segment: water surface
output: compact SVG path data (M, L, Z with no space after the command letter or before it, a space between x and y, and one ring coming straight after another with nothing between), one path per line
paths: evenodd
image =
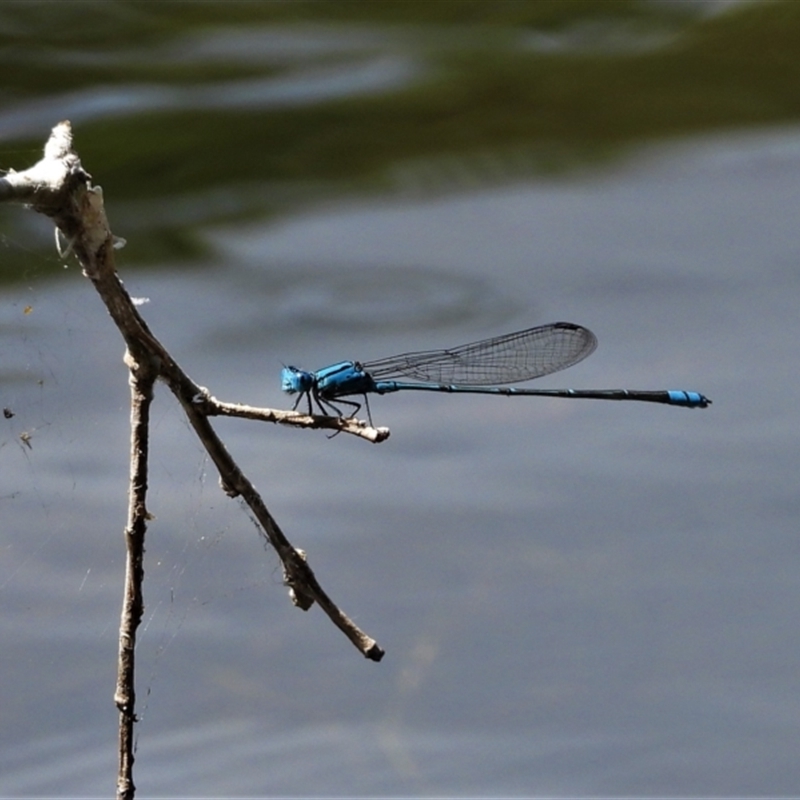
M388 651L380 665L365 661L318 610L294 610L280 584L280 569L241 507L221 493L213 470L164 388L154 407L145 618L138 649L140 714L135 778L142 796L299 795L779 795L796 790L798 545L796 373L800 127L788 124L641 147L611 164L555 175L501 180L483 162L455 157L397 169L410 180L394 193L317 194L296 183L293 206L273 183L231 184L167 199L157 208L124 185L120 197L82 149L86 165L104 185L112 226L132 244L120 254L120 271L151 326L192 377L221 399L286 408L278 383L282 362L315 368L343 358L374 358L406 350L444 346L560 319L586 324L601 340L593 357L540 386L702 390L715 401L708 411L583 401L431 395L374 398L373 417L393 432L384 445L227 419L214 422L295 545L304 548L325 590ZM64 268L52 257L49 229L19 212L3 243L10 259L27 270L0 294L0 392L13 417L0 420L0 624L4 638L0 794L11 796L108 796L115 774L116 714L113 701L126 500L128 393L121 340L77 267ZM158 231L148 270L128 270L126 258ZM455 175L447 191L427 192L429 178ZM337 45L382 49L370 34ZM280 194L282 213L256 215ZM184 260L166 256L172 242Z

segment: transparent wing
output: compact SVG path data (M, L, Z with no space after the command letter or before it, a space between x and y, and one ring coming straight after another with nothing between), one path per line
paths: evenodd
M429 383L470 386L484 386L525 381L568 368L590 355L598 344L593 332L581 326L564 322L557 322L448 349L412 352L364 363L360 366L377 381L406 377Z

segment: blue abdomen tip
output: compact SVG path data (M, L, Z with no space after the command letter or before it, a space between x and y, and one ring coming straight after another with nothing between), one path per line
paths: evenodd
M697 392L677 390L670 390L668 393L672 403L680 405L705 407L711 403L704 395Z

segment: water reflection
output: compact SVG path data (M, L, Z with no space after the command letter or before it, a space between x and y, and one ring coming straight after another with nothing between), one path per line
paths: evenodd
M293 74L255 79L242 78L236 81L191 87L176 85L142 85L130 84L105 88L94 86L83 91L64 93L19 104L0 112L0 141L36 136L53 124L53 120L68 119L75 125L90 122L163 111L174 113L185 111L219 112L238 109L257 110L276 109L313 104L353 96L384 92L407 85L418 74L418 69L410 59L388 56L353 64L301 70Z
M250 328L255 332L280 330L313 331L323 332L335 329L360 335L365 331L423 329L431 331L467 321L480 325L507 317L514 307L513 302L503 297L489 281L421 267L373 267L329 263L316 267L274 263L256 273L249 269L242 277L253 302ZM236 322L236 331L240 333L242 320L240 315Z
M614 99L593 84L574 100L597 62L548 63L535 82L500 50L464 78L451 61L452 80L387 104L328 107L318 116L175 117L127 112L147 64L114 89L64 88L100 121L76 132L87 167L105 187L111 217L131 243L119 262L128 288L151 299L143 315L192 376L221 398L278 406L281 360L310 365L455 343L563 317L597 331L601 350L569 375L575 385L692 385L716 400L709 412L488 398L381 398L380 417L394 433L384 446L227 420L214 423L330 593L388 650L381 666L364 663L316 610L303 615L288 605L277 564L237 505L228 501L171 399L159 389L155 406L145 624L139 648L142 710L136 778L144 794L791 794L798 784L794 716L797 585L797 374L791 369L797 338L798 133L794 128L739 138L713 137L606 171L525 182L530 118L566 143L578 127L593 142L595 101L616 121ZM35 279L3 291L0 313L1 399L16 415L0 421L0 620L5 640L0 792L11 795L106 794L113 783L116 716L112 701L127 470L128 396L121 342L85 280L55 262L61 283ZM287 55L280 42L225 30L204 38L178 37L158 50L168 67L232 49L281 73L208 76L187 88L169 75L144 105L182 97L221 105L220 86L249 88L268 105L268 89L322 74L329 57L346 84L349 67L384 64L405 88L419 62L383 52L374 32L313 37ZM151 271L131 271L137 241L148 243L162 231L188 240L205 258L183 271L156 249ZM359 192L419 166L405 201L376 204ZM16 100L35 117L52 101L52 80L39 107L33 90ZM555 102L532 98L523 88L550 85ZM651 113L642 96L621 124ZM484 177L493 188L444 196L435 189L481 187ZM600 81L624 95L625 82L613 71ZM330 187L339 179L353 192L347 205ZM690 59L699 41L661 56ZM518 184L496 189L505 163ZM111 124L116 113L127 114L125 131ZM509 130L518 150L502 149ZM652 72L667 82L669 63Z

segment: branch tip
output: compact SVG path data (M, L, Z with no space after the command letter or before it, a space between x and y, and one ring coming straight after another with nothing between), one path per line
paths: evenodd
M44 149L44 155L45 159L59 160L65 158L72 150L72 143L73 139L72 134L71 124L68 120L64 120L53 127L50 137L47 142Z

